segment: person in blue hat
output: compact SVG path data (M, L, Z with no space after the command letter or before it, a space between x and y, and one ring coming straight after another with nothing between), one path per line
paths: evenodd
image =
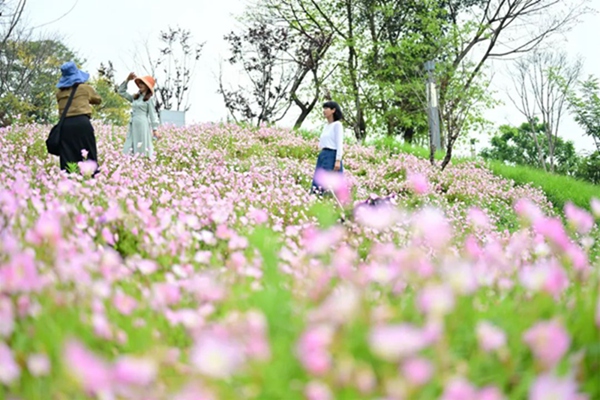
M92 105L100 105L102 100L93 87L87 84L89 73L79 70L73 61L64 63L61 67L62 76L56 86L58 89L56 95L59 111L59 116L62 115L72 91L75 91L71 104L68 109L60 133L60 168L68 171L68 165L85 160L91 160L97 163L97 149L94 129L91 123Z

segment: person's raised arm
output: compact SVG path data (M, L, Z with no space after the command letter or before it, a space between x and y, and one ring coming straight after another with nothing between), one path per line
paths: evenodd
M118 94L127 100L127 101L132 102L133 100L133 96L127 92L127 87L128 83L136 77L135 73L131 72L128 76L126 80L118 87Z

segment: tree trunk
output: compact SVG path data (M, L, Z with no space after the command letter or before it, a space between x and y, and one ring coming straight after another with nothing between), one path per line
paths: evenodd
M403 132L403 138L405 142L405 143L412 144L413 144L413 140L415 135L415 129L412 127L407 127L409 128L405 128Z
M545 161L543 156L543 152L539 143L536 130L535 121L530 118L528 118L528 120L530 127L536 148L538 157L538 161L540 165L544 170L547 173L547 169Z
M353 28L353 19L352 0L346 0L346 7L348 22L348 72L350 77L354 99L354 102L356 114L354 129L356 139L362 143L366 137L366 125L361 104L357 76L357 57L354 39Z

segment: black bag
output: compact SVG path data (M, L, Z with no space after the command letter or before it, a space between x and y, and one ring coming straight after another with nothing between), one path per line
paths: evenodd
M68 110L72 102L75 93L79 84L75 84L72 90L69 98L61 116L58 124L54 125L51 129L50 133L46 141L46 145L48 153L54 155L60 155L60 132L65 118Z

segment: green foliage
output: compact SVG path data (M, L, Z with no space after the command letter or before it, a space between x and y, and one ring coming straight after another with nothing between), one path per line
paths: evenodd
M381 137L368 142L377 149L387 151L390 155L403 153L407 154L411 154L417 157L425 159L429 159L429 149L426 147L408 143L401 141L396 137ZM445 157L443 151L436 151L435 156L435 160L441 160Z
M129 116L130 106L127 101L116 92L114 83L105 78L95 78L90 81L91 84L102 99L102 103L98 106L93 108L93 112L92 117L104 123L119 126L123 126L127 124L129 120Z
M0 80L0 126L4 126L19 122L55 123L58 119L56 101L55 97L56 89L55 85L60 77L60 66L67 61L74 61L80 63L75 53L59 40L10 40L5 44L3 57L0 57L0 69L2 76Z
M536 142L536 138L542 153L542 157L546 165L550 163L550 156L548 147L548 143L545 136L545 128L544 124L537 123L535 126L535 133L532 133L531 125L528 123L523 123L520 127L516 127L505 125L500 126L499 131L491 140L491 147L483 149L480 154L483 158L501 161L512 164L533 166L539 168L544 168L540 163L540 159ZM566 175L573 175L578 165L579 160L572 142L566 141L558 136L555 141L554 158L555 172Z
M575 171L575 177L584 180L588 181L596 185L600 185L600 151L596 151L589 155L581 158L579 163Z
M569 103L571 111L575 114L575 121L585 130L585 134L593 138L597 145L600 146L600 85L597 78L590 76L586 81L580 82L580 90L581 94L579 96L572 92L569 97Z

